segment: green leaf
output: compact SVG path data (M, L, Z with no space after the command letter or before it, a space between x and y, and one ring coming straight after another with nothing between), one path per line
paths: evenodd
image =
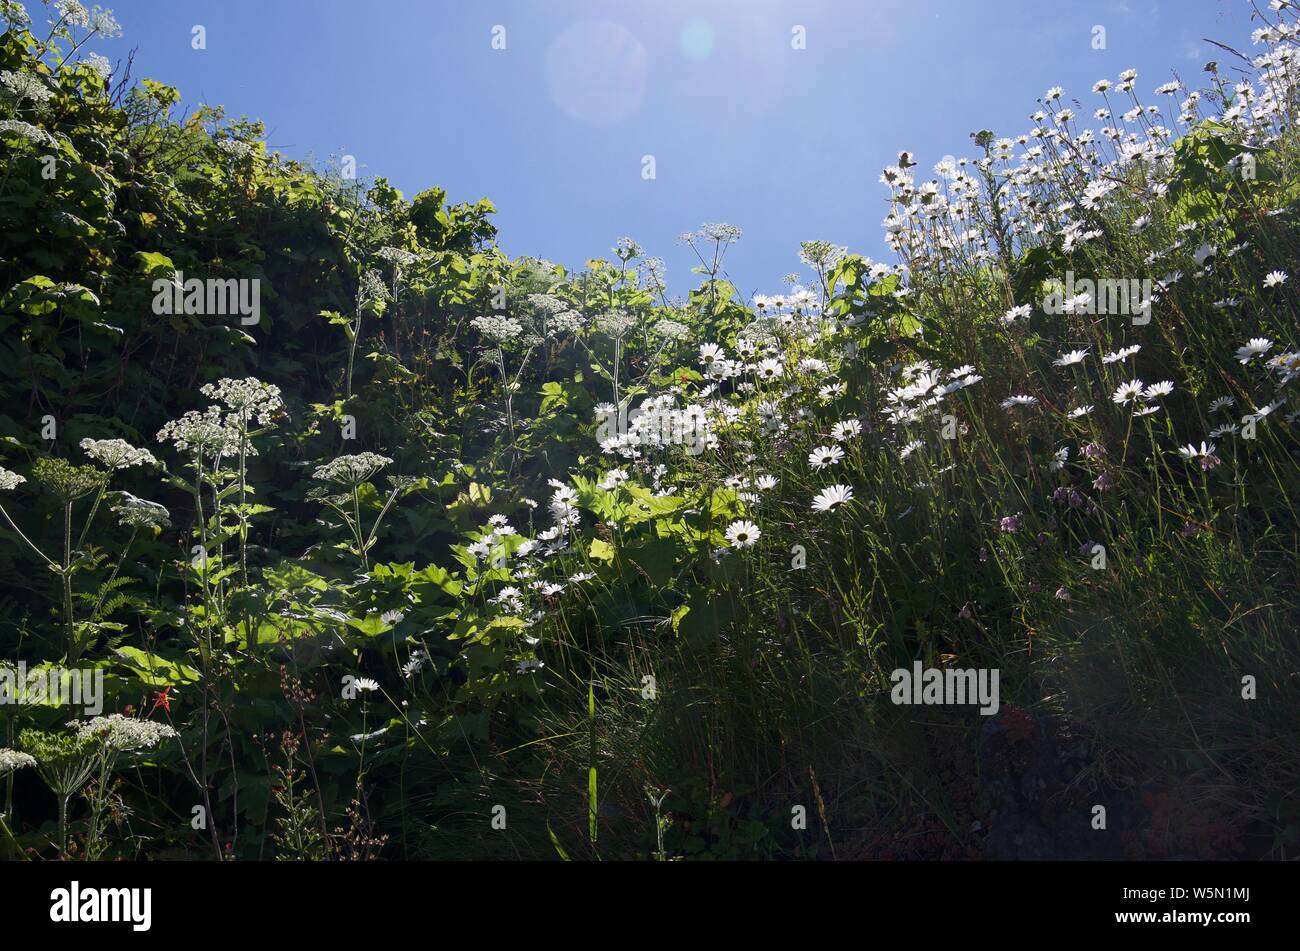
M170 661L158 655L130 646L122 646L117 648L118 655L128 662L126 666L143 682L152 687L176 686L197 682L200 678L200 672L178 661Z
M140 263L141 269L146 275L151 275L158 271L162 271L169 275L176 270L175 266L171 258L159 252L141 251L134 255Z

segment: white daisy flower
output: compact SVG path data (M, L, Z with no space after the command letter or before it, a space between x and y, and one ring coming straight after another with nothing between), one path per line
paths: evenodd
M1111 353L1105 354L1102 359L1103 364L1112 364L1123 360L1138 353L1141 349L1141 345L1132 345Z
M607 491L615 489L628 481L629 476L625 469L617 468L607 472L599 487Z
M833 511L853 499L853 492L851 487L843 484L836 484L822 490L814 499L811 506L813 511L820 512L828 512Z
M1053 365L1057 367L1066 367L1082 363L1088 354L1088 349L1082 349L1062 353L1060 357L1053 361Z
M1144 388L1143 382L1139 379L1135 379L1126 383L1121 384L1115 391L1112 397L1113 402L1120 405L1126 405L1140 396Z
M761 536L761 530L753 522L746 520L738 520L731 523L725 533L726 540L732 548L738 549L752 547Z
M839 463L844 457L844 451L837 446L821 446L816 448L809 454L808 461L814 470L820 470Z
M857 419L847 420L835 424L832 429L831 434L832 438L838 442L844 442L861 434L862 430L862 425Z
M1216 447L1213 443L1202 442L1198 448L1195 444L1189 444L1178 449L1179 455L1184 459L1189 461L1213 455Z
M1236 355L1239 362L1244 365L1267 352L1275 343L1268 338L1258 337L1249 340L1245 346L1238 348Z

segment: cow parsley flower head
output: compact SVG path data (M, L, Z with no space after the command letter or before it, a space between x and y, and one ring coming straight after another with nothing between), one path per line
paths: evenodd
M90 25L90 11L78 0L55 0L53 6L61 21L68 26L77 27L86 27Z
M120 439L97 440L86 438L81 440L79 445L91 459L112 470L123 469L139 465L157 466L157 459L147 450L135 448L125 441Z
M0 133L9 133L36 144L53 145L55 141L51 135L40 127L26 121L15 119L0 120Z
M635 240L630 237L621 237L616 243L613 249L616 256L625 261L638 257L643 253L643 249Z
M33 467L33 478L63 503L71 502L95 492L104 486L108 477L106 473L92 466L76 466L63 459L51 457L44 457L37 460Z
M116 493L118 500L110 506L110 510L119 516L119 523L125 527L159 529L171 526L168 510L160 504L139 498L125 491Z
M119 714L111 714L84 721L72 721L68 723L81 739L96 738L103 742L108 748L117 751L126 751L155 747L162 739L176 737L178 732L169 725L148 720L129 717Z
M469 323L486 338L498 344L514 340L523 335L523 326L519 320L503 315L484 315L473 318Z
M239 450L241 440L239 432L224 419L219 406L209 406L203 413L191 410L178 419L170 421L161 428L156 437L159 442L172 442L178 450L214 456L236 454Z
M695 236L714 241L725 243L736 241L742 236L743 232L739 227L724 223L705 223Z
M213 144L220 151L230 158L237 160L249 159L255 152L255 147L251 144L235 138L216 139Z
M22 3L15 0L3 0L0 4L0 20L17 30L21 30L30 27L31 23L30 17Z
M597 317L594 322L595 329L613 339L621 339L632 330L636 323L636 318L621 310L613 310Z
M0 778L21 768L36 765L36 760L29 754L11 749L0 749Z
M392 264L397 268L408 267L418 262L418 256L414 253L402 248L387 246L375 253L377 257Z
M223 404L235 418L245 422L252 420L263 426L270 425L283 410L284 406L278 387L261 381L253 377L247 377L242 379L222 378L215 384L209 383L199 388L202 394Z
M546 334L552 337L557 337L562 334L578 334L584 329L584 319L578 311L566 309L544 317L544 326ZM665 323L672 323L670 320Z
M638 262L637 269L645 285L656 287L662 287L666 282L666 264L661 257L654 256L644 257Z
M805 264L823 271L832 267L842 259L847 253L847 247L834 245L827 241L816 240L801 242L799 259Z
M313 474L314 478L334 482L355 488L368 480L382 468L393 463L394 459L371 452L340 456L317 468Z
M360 276L356 301L358 310L369 304L387 300L389 296L386 284L378 271L369 268Z
M0 490L7 491L11 491L27 480L24 477L4 468L0 468Z
M48 102L56 94L36 74L27 72L15 72L3 69L0 73L0 84L17 102L28 101L40 106Z
M690 327L678 321L670 319L662 319L655 324L652 329L655 334L670 340L679 341L687 339L690 335Z
M122 30L112 11L96 6L90 10L88 24L92 32L96 33L106 38L115 38L122 35Z
M105 81L109 79L113 71L113 66L108 58L98 53L88 53L82 61L82 64L93 71Z

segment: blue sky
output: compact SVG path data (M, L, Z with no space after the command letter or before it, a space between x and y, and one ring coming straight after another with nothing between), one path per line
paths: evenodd
M355 154L363 175L386 177L408 197L436 183L456 201L490 197L497 206L501 245L509 254L533 254L577 268L627 234L667 262L670 289L681 295L694 283L693 258L676 237L706 221L727 221L745 230L728 259L728 272L744 292L779 292L783 275L799 270L798 241L817 237L889 261L879 227L886 210L878 173L903 147L914 151L924 170L943 157L970 154L969 133L984 127L1009 136L1027 131L1035 99L1057 84L1092 113L1091 83L1136 67L1143 101L1176 70L1186 83L1200 86L1208 59L1228 65L1232 57L1204 42L1208 36L1249 53L1250 9L1245 0L690 0L373 0L365 4L327 0L102 0L117 13L125 35L98 48L116 62L136 47L135 73L180 87L187 104L209 103L266 122L271 146L295 158ZM206 27L206 50L190 48L195 23ZM656 178L642 179L644 155L654 155ZM1093 49L1093 27L1105 27L1106 49ZM505 27L505 50L493 49L493 28ZM795 26L804 27L806 49L792 49Z

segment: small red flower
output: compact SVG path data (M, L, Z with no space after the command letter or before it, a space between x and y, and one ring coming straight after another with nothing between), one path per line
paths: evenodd
M169 694L172 687L168 687L155 693L155 701L153 706L150 711L150 715L160 707L166 712L170 714L170 699Z

